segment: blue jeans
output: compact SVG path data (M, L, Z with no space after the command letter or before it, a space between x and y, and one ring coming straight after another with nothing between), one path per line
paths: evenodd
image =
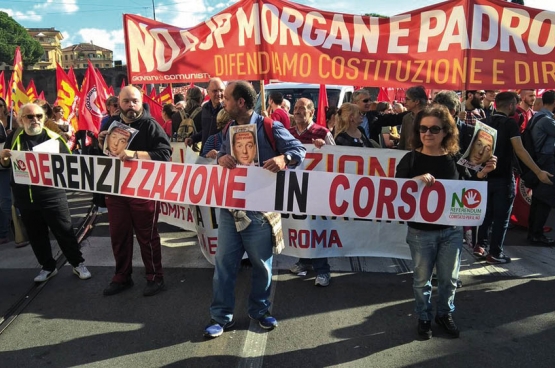
M514 176L510 178L492 178L488 179L488 189L487 206L483 224L479 227L477 244L485 247L489 243L489 251L492 255L497 256L503 251L503 245L509 222L513 204L515 197L515 183ZM491 235L488 242L488 230L491 225Z
M0 238L7 238L9 233L10 228L11 214L12 198L10 182L11 169L0 170Z
M435 265L438 285L437 315L442 316L455 310L454 301L460 265L460 259L462 246L463 232L461 227L455 227L434 231L419 230L409 227L406 240L409 245L414 266L413 287L416 305L414 309L420 320L432 320L433 315L431 301L432 291L431 278Z
M232 319L235 303L235 285L241 259L245 250L252 264L252 271L251 290L248 305L248 313L250 317L257 319L263 316L268 310L270 306L270 297L272 272L273 248L270 225L260 212L246 211L247 215L252 221L248 227L239 233L236 228L233 216L228 210L222 209L219 216L218 237L218 246L215 258L215 270L213 280L213 299L210 309L211 318L221 324L229 323Z

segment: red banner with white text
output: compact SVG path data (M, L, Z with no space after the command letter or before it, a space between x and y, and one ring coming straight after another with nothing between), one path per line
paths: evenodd
M135 15L124 14L124 24L128 71L131 83L187 83L217 77L227 80L252 80L275 79L294 82L391 87L408 87L419 84L436 89L475 89L550 88L555 82L555 13L497 0L452 0L385 19L375 17L327 12L283 0L242 0L193 28L183 29Z

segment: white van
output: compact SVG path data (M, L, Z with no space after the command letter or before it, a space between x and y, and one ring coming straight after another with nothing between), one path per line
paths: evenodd
M283 94L284 98L289 100L291 104L291 109L288 113L293 114L293 109L296 102L299 98L308 98L313 101L316 109L314 116L316 119L318 107L320 85L316 84L292 83L283 83L272 83L264 86L265 92L266 106L268 106L268 97L270 93L277 90ZM340 107L342 103L348 102L352 102L352 95L354 91L354 86L326 85L326 88L329 106ZM260 113L261 107L261 95L259 94L255 108L256 112Z

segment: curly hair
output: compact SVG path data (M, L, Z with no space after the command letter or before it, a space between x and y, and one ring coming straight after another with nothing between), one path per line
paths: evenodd
M355 114L360 114L360 109L357 104L349 103L343 103L339 109L337 113L336 124L334 133L335 137L349 128L349 124L351 116Z
M423 147L423 144L420 138L420 134L419 130L421 121L424 117L435 117L439 119L446 134L441 143L442 147L450 154L455 154L459 152L459 133L456 124L447 107L435 103L434 105L425 107L422 111L417 114L414 123L412 140L411 145L413 149L417 149Z

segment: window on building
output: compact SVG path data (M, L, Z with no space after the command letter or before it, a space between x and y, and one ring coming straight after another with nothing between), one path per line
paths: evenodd
M73 60L73 54L71 54L70 57L71 60Z
M68 61L68 55L65 55L65 61Z
M95 64L95 67L98 68L101 66L99 64Z

